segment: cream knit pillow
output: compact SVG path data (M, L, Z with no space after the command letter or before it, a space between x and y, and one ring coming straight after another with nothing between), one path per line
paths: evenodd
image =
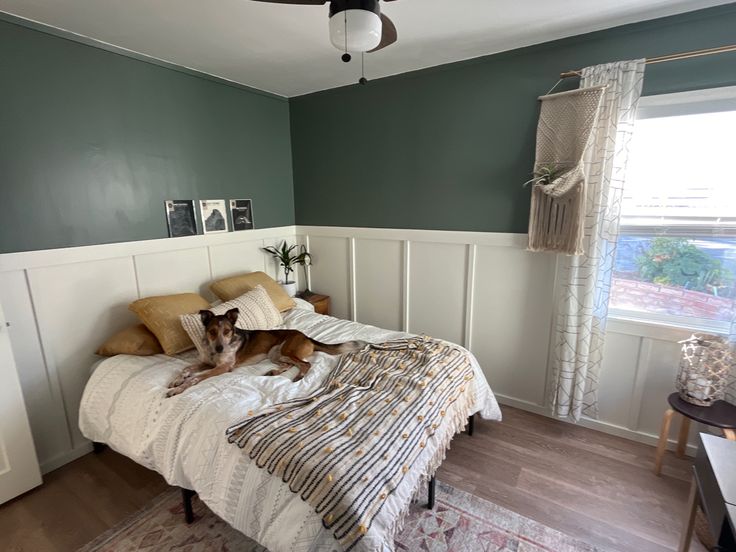
M281 315L270 298L264 287L259 285L252 290L234 299L209 308L215 315L224 315L229 309L238 308L239 312L236 327L245 330L270 330L283 324L283 320ZM181 324L200 353L205 353L203 340L205 332L200 315L196 314L186 314L180 316Z

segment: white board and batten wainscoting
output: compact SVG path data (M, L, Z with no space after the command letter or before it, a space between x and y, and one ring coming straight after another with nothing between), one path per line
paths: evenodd
M8 328L41 470L45 473L91 451L91 445L80 433L77 420L80 399L93 363L100 358L93 353L111 333L137 322L137 317L126 308L130 302L145 296L190 292L198 292L208 299L215 300L207 285L214 279L260 269L276 277L276 266L260 248L296 238L293 226L278 228L145 241L4 254L0 256L0 303L10 324Z
M36 457L32 435L27 416L22 392L9 336L8 327L0 304L0 378L2 382L0 386L0 504L9 500L36 486L41 484L41 475Z
M126 305L139 297L194 291L214 300L206 286L213 279L259 269L276 276L276 264L259 249L286 239L307 245L314 258L309 277L311 290L331 295L333 315L387 328L428 334L460 343L470 349L478 358L500 402L546 415L545 394L553 304L555 257L550 254L533 254L525 251L526 235L520 234L293 226L231 233L5 254L0 255L0 303L10 324L8 328L38 459L44 473L92 450L77 428L79 401L92 364L98 359L93 352L111 333L137 321ZM655 441L667 394L672 390L679 350L677 341L688 336L689 331L611 320L601 385L599 420L583 420L587 426L650 443Z
M312 253L311 285L314 290L332 295L333 314L365 323L416 333L425 333L459 343L475 353L501 403L548 415L545 391L550 373L548 367L553 314L556 258L554 254L526 252L526 234L297 226L296 231ZM673 391L680 351L679 341L687 338L694 330L610 318L600 386L598 420L582 419L581 425L650 444L656 443L668 394ZM691 429L691 454L698 428Z

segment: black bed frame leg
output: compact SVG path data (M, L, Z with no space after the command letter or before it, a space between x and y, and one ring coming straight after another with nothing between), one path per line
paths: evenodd
M434 509L435 503L436 481L435 476L432 476L429 481L428 486L428 500L427 509Z
M103 443L97 442L92 442L93 447L93 451L95 454L99 454L104 451L107 447L107 445Z
M194 520L194 517L192 505L192 499L195 494L195 491L183 488L182 489L182 499L184 511L185 520L187 524L191 524Z
M472 437L474 430L474 414L470 416L469 415L468 421L467 434Z

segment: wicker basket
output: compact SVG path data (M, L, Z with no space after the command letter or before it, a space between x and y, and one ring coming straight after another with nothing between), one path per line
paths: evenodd
M681 398L690 403L702 406L711 406L715 401L724 399L728 377L733 361L733 355L728 341L721 336L707 335L693 335L688 339L682 342L682 351L678 375L676 382L676 388Z

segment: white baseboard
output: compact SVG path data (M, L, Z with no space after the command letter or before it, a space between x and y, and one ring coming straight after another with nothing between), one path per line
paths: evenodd
M583 427L656 447L659 436L648 433L634 430L606 422L585 417L576 424ZM496 394L496 398L501 405L509 406L544 416L564 422L573 424L570 420L553 416L547 408L541 405L507 396ZM689 443L686 450L686 455L694 457L698 448ZM672 439L668 439L668 449L673 451L676 447L676 441Z
M91 442L87 442L72 449L64 452L46 460L40 463L40 467L42 474L46 474L54 470L87 454L93 450Z

